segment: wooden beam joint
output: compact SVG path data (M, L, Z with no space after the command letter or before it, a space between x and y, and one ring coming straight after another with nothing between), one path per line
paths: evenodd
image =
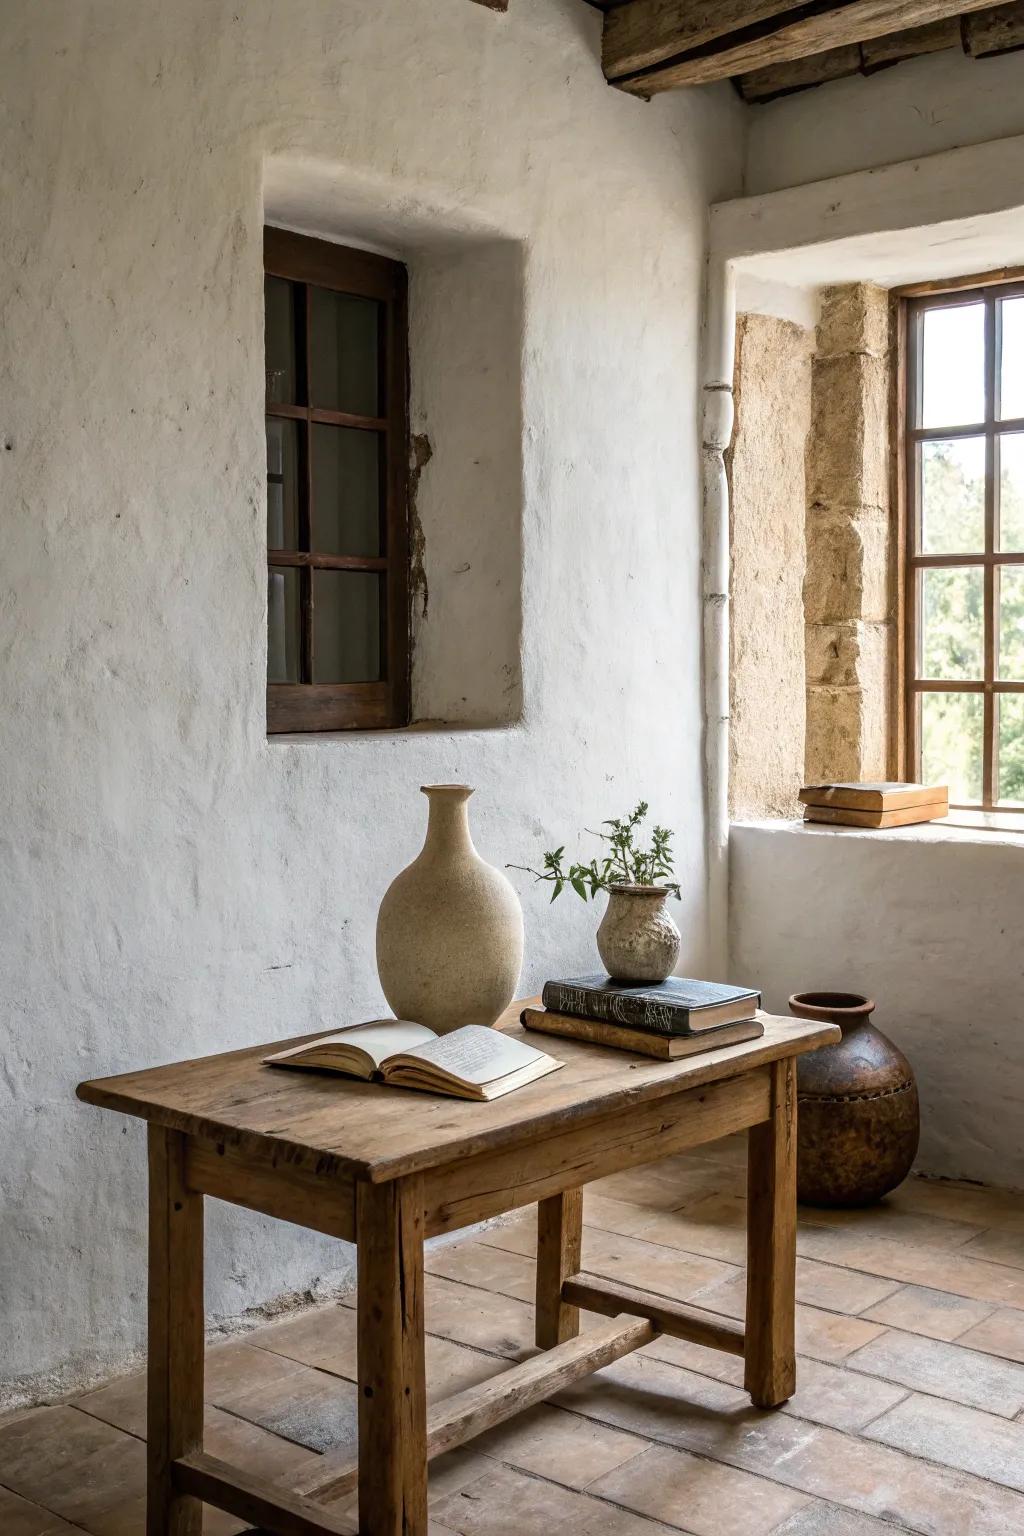
M583 1309L611 1316L629 1315L646 1319L657 1332L741 1356L745 1349L745 1333L740 1325L617 1281L581 1272L570 1277L562 1285L563 1300Z

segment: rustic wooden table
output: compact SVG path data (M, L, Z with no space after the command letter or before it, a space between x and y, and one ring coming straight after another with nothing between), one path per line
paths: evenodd
M564 1061L564 1069L491 1104L474 1104L325 1075L274 1072L259 1059L285 1041L85 1083L77 1091L84 1101L149 1121L148 1536L200 1536L203 1501L283 1536L342 1536L353 1525L322 1502L358 1487L361 1536L427 1536L427 1461L665 1332L744 1356L746 1389L759 1407L780 1405L794 1390L796 1056L840 1037L834 1025L764 1015L763 1039L670 1063L545 1036L541 1046ZM348 1449L326 1454L300 1488L285 1489L203 1453L203 1199L206 1194L357 1243L358 1303L359 1459ZM581 1272L582 1186L588 1181L653 1160L749 1128L747 1309L745 1328L617 1282ZM536 1341L542 1353L442 1402L427 1415L424 1359L423 1238L501 1214L537 1201ZM609 1318L580 1334L580 1307ZM500 1024L519 1033L517 1002Z

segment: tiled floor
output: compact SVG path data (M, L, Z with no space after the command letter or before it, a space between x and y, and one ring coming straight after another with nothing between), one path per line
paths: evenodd
M1003 1192L912 1180L883 1205L861 1213L803 1211L799 1231L798 1298L799 1383L796 1397L774 1414L753 1410L741 1387L741 1361L666 1337L433 1464L431 1536L529 1536L568 1527L587 1536L763 1536L874 1536L910 1531L939 1536L1024 1536L1024 1199ZM593 1185L585 1197L585 1267L735 1318L743 1309L744 1145L735 1140ZM287 1483L327 1447L354 1437L355 1329L350 1306L300 1315L209 1351L207 1449ZM136 1536L144 1529L144 1383L131 1376L63 1405L38 1408L0 1422L0 1533L4 1536ZM442 1396L484 1379L532 1348L534 1211L428 1256L428 1367L432 1396ZM241 1524L208 1510L205 1530L225 1536Z

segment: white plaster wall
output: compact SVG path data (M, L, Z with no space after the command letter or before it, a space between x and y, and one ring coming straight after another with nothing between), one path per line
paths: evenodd
M741 113L728 87L642 103L607 89L599 68L600 15L577 0L514 0L507 16L458 0L6 0L0 68L3 150L0 160L0 698L0 1000L0 1379L29 1391L71 1383L126 1358L143 1341L144 1139L140 1125L77 1104L76 1080L374 1014L382 1005L372 958L375 909L391 875L417 852L425 818L420 783L465 778L479 789L472 808L478 847L493 862L522 859L644 796L677 832L685 962L699 965L702 913L696 384L706 205L739 189ZM285 743L265 739L265 563L261 243L263 166L293 159L346 170L367 238L416 201L523 244L520 485L512 498L499 454L495 493L520 525L522 724L499 731L418 731ZM216 1207L209 1218L209 1311L231 1317L286 1290L329 1286L349 1265L342 1245ZM594 959L590 909L525 892L528 945L523 988ZM432 422L435 513L467 517L455 480L467 429L445 472L445 412ZM472 651L443 602L432 600L428 623Z
M751 109L745 190L752 195L1024 132L1024 55L1017 53L975 60L954 49L905 62L867 77L855 76L784 97Z
M1021 1029L1024 963L1019 931L1024 895L1024 848L1015 834L969 833L935 825L879 834L850 829L806 828L797 823L734 825L731 838L731 974L763 989L767 1007L785 1013L788 995L797 990L832 989L862 992L877 1000L876 1022L900 1046L915 1067L921 1095L922 1136L918 1168L931 1174L1024 1189L1024 1033Z

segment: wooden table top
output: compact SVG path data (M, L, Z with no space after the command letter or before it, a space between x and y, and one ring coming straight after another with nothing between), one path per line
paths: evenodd
M747 1070L839 1039L835 1025L761 1014L766 1030L761 1039L670 1062L522 1030L518 1021L521 1010L538 999L512 1003L498 1025L565 1062L563 1069L493 1102L476 1103L350 1079L338 1074L286 1072L262 1065L262 1056L329 1031L86 1082L77 1087L79 1099L215 1142L222 1142L258 1153L271 1152L307 1165L312 1161L379 1182L455 1162L481 1152L532 1141L540 1134L599 1119L606 1113L735 1076Z

